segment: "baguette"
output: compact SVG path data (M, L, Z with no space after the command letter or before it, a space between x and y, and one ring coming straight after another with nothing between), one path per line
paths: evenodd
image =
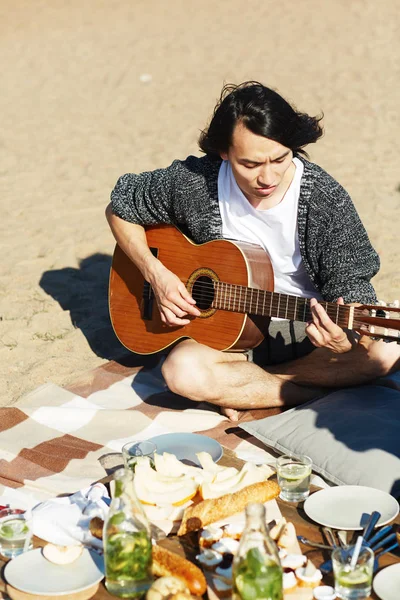
M252 502L259 503L264 503L277 497L280 491L279 485L274 481L267 480L267 481L256 483L248 486L232 494L224 495L218 498L208 499L189 506L185 510L178 534L180 536L192 531L196 531L210 524L240 512L244 510L248 503Z
M190 592L197 596L201 596L206 592L207 586L206 580L201 570L191 562L176 553L154 543L152 550L153 568L153 574L158 577L171 576L177 577L185 582Z

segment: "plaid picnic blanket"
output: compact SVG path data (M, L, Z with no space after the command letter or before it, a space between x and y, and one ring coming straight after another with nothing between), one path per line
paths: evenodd
M160 434L172 432L190 432L203 434L218 440L223 446L236 451L241 458L248 459L249 453L258 456L265 460L272 456L261 448L259 442L221 415L216 407L203 403L195 403L169 392L161 376L160 364L150 368L135 369L127 376L103 375L103 389L98 389L85 397L50 383L40 387L20 400L15 406L0 408L0 504L21 504L25 507L61 494L69 494L85 487L102 478L119 464L122 464L121 448L126 442L146 439ZM267 413L260 411L258 415L261 419ZM253 419L254 415L249 412L248 419Z

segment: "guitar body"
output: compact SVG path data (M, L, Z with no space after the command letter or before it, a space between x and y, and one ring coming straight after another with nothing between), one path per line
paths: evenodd
M158 307L149 285L137 268L117 245L115 249L110 276L109 295L110 316L115 333L125 347L138 354L152 354L164 349L185 338L189 338L218 350L241 351L256 347L263 340L264 335L247 314L215 309L205 300L196 303L203 315L192 319L189 325L171 328L162 323ZM261 247L246 243L217 240L198 245L193 243L175 227L163 225L150 227L146 230L148 245L163 264L180 278L194 297L199 280L212 288L212 281L221 281L257 289L273 291L274 280L272 267L268 256Z

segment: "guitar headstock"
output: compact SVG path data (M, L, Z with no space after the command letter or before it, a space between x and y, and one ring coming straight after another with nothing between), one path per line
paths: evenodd
M387 306L383 304L377 305L362 305L355 308L354 315L353 329L362 335L366 335L378 340L382 339L389 342L395 342L400 343L400 306Z

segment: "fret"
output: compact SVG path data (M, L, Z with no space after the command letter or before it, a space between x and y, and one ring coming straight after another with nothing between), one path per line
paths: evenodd
M233 298L234 307L233 307L236 312L237 310L236 300L236 296L237 286L235 285L233 286L234 294L234 300Z
M256 310L255 314L259 314L259 301L260 291L261 290L257 289L257 297L256 306Z
M289 296L287 294L286 299L286 303L285 314L285 318L287 318L288 304L289 300Z
M237 288L237 300L238 312L241 312L241 286L238 285Z
M307 321L306 320L306 316L307 302L307 298L305 298L304 301L304 305L303 318L303 322Z
M293 320L296 320L297 310L298 299L299 298L295 297L295 304L294 311Z
M252 313L250 312L252 311L253 295L253 288L250 288L251 292L250 302L249 304L249 308L248 312Z
M278 295L278 303L277 312L276 316L279 317L280 305L281 298L281 294L279 292Z
M269 312L269 316L273 317L272 316L272 304L273 300L274 292L271 292L270 307Z
M249 288L245 287L243 291L244 291L243 306L243 312L247 312L248 308L248 298Z

